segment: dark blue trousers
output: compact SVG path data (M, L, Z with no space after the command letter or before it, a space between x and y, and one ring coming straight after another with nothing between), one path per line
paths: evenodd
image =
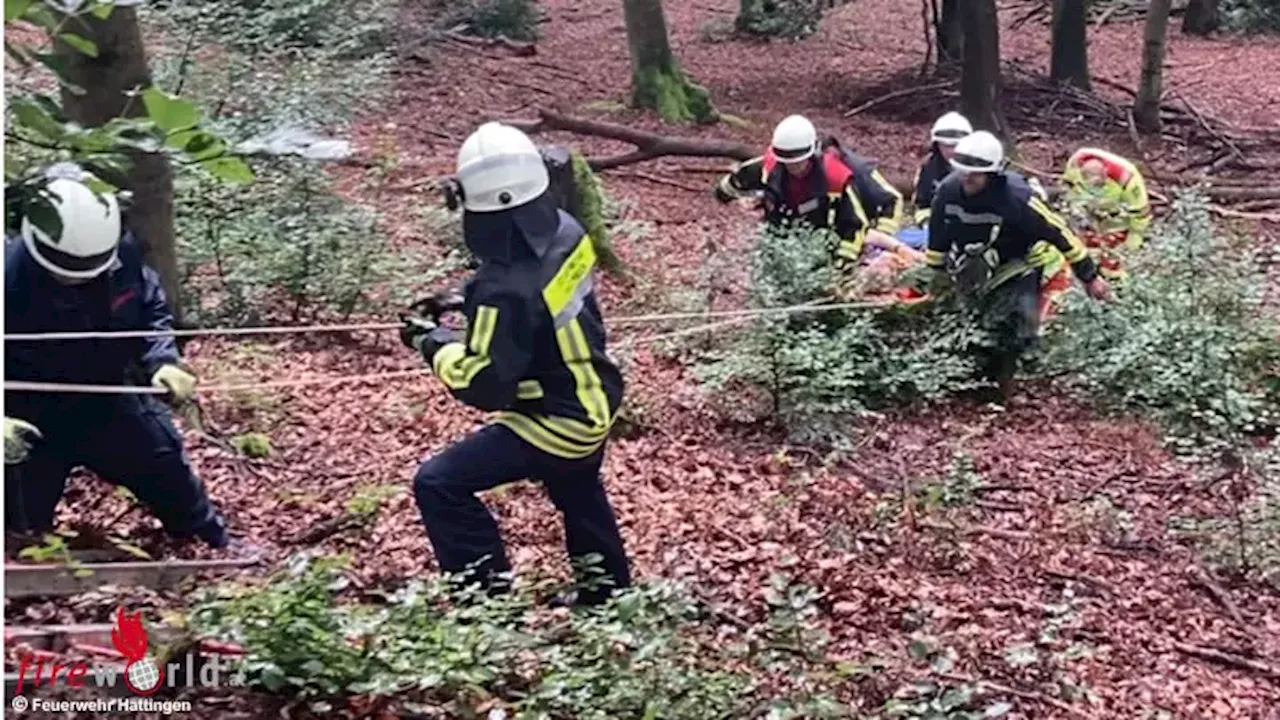
M441 569L450 573L473 572L472 579L492 588L496 580L493 575L511 570L496 521L476 494L521 479L541 480L563 518L568 553L573 560L594 553L602 556L602 567L612 585L579 592L579 601L589 603L605 599L613 589L628 587L632 581L620 531L599 475L604 449L587 458L576 460L559 458L536 449L503 426L491 424L423 463L414 480L416 502Z
M211 503L203 485L194 474L184 455L182 441L165 407L153 398L142 396L123 396L64 403L11 403L15 416L36 423L45 438L36 439L27 462L7 468L5 483L7 529L17 532L46 532L52 528L56 506L62 496L70 469L83 465L108 482L126 487L161 521L167 533L176 537L197 537L218 548L227 545L225 525Z

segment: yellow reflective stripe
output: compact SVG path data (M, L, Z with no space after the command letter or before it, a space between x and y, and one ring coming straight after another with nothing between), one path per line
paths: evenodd
M535 400L544 397L544 392L542 387L538 380L533 379L519 381L517 385L517 399L522 400Z
M987 291L1014 278L1025 274L1034 270L1027 262L1020 260L1016 260L1005 264L999 267L988 281L984 287Z
M862 248L861 234L856 240L842 240L839 245L838 250L838 256L847 260L857 260L860 256Z
M431 361L434 374L444 380L444 373L460 360L466 356L466 346L458 342L446 344L437 351Z
M880 218L880 227L891 234L896 233L899 227L903 211L903 196L896 188L883 177L879 170L872 171L872 177L883 189L894 197L894 202L891 215L887 218Z
M557 342L564 362L575 380L577 398L596 428L607 429L610 423L607 397L604 392L602 383L592 364L588 342L576 317L564 327L556 331Z
M570 459L584 458L596 452L603 443L603 439L590 447L574 445L539 424L528 416L513 412L502 412L496 418L496 422L507 427L536 448L553 455Z
M1038 197L1032 196L1028 203L1029 207L1040 216L1052 227L1058 230L1067 242L1071 249L1064 254L1069 263L1075 264L1082 261L1087 254L1087 249L1070 228L1062 217L1055 213Z
M594 429L574 420L567 418L548 416L535 416L536 421L568 439L586 445L596 444L603 440L608 434L610 428Z
M923 226L931 219L931 208L925 208L917 211L914 216L914 220L917 225Z
M452 349L446 354L443 349L436 354L432 362L434 373L452 390L459 390L467 388L478 374L491 364L489 351L496 328L498 317L498 311L495 307L482 305L477 308L475 320L469 331L468 344L454 343L444 346Z
M944 265L945 259L944 253L938 250L928 249L925 254L925 260L927 265L931 267L940 267Z
M571 301L580 283L584 281L595 267L596 255L590 236L584 234L577 246L566 258L554 277L542 290L543 299L552 317L556 317Z

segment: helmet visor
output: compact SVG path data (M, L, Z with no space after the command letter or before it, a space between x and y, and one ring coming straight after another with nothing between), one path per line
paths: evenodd
M92 279L108 269L117 257L117 247L115 246L104 252L87 256L72 255L45 243L35 239L34 233L24 233L24 242L28 251L38 263L51 273L74 279Z
M932 139L936 142L949 145L955 145L970 133L960 129L943 128L938 130L933 133Z
M951 162L954 169L963 172L992 172L996 171L999 162L988 159L966 154L957 154L952 157Z
M811 146L801 148L786 149L774 147L772 149L775 156L781 163L797 163L805 160L811 157L814 153L814 148Z

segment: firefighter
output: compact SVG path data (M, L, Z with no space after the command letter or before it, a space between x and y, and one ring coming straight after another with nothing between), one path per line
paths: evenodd
M1053 212L1020 174L1004 169L1005 155L1000 141L993 134L980 130L959 141L950 162L955 172L937 187L931 209L927 265L939 271L947 271L961 297L976 299L982 325L994 335L995 345L983 368L986 377L998 383L1001 397L1007 397L1020 358L1038 342L1039 304L1043 257L1032 249L1044 239L1062 253L1093 299L1109 300L1111 291L1107 281L1099 276L1094 261L1063 220Z
M185 458L182 441L165 407L148 394L83 394L6 391L5 448L10 474L5 483L5 520L10 531L42 533L51 529L69 471L81 464L109 482L127 487L160 520L169 536L199 539L218 549L228 545L226 526ZM172 330L172 316L157 273L146 265L131 235L122 233L120 209L113 195L97 193L82 181L58 177L46 185L61 225L60 237L54 239L24 217L18 238L8 239L5 255L5 329L11 333L148 330L166 332ZM197 378L182 366L173 336L151 338L47 341L5 341L5 375L7 380L120 385L137 372L153 386L167 391L166 399L181 403L192 398Z
M1081 148L1070 157L1063 172L1063 180L1066 187L1066 203L1083 228L1082 238L1099 265L1100 272L1110 280L1123 282L1127 277L1120 251L1135 252L1141 248L1151 221L1150 204L1143 177L1135 165L1122 157L1097 148Z
M563 517L568 555L578 561L591 554L600 555L605 583L581 583L573 603L593 606L630 583L630 571L620 532L600 477L607 438L622 399L624 384L619 370L606 353L606 332L594 290L596 253L582 226L556 206L539 150L521 130L499 123L485 123L466 139L457 156L457 183L464 207L463 229L466 243L481 264L466 286L461 304L468 323L464 333L419 317L407 317L401 336L404 343L420 352L439 380L463 403L497 414L493 422L422 464L414 480L416 502L441 569L496 593L505 589L510 566L497 524L476 494L521 479L540 480Z
M867 242L890 246L883 234L872 232L872 221L863 202L857 195L853 170L841 159L839 150L834 147L821 151L815 126L801 115L792 115L782 120L775 128L770 146L764 155L739 164L719 181L714 193L719 201L727 202L757 191L763 191L764 220L771 225L782 225L802 219L815 228L829 230L839 238L836 250L837 263L843 266L856 264Z
M950 161L955 152L955 146L960 140L973 132L972 124L960 113L952 111L945 114L937 119L931 129L930 138L931 143L929 155L918 170L913 185L913 202L916 209L914 220L917 227L928 228L933 196L938 186L952 171Z

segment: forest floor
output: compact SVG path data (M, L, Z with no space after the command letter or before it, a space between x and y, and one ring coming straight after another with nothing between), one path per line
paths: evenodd
M628 395L643 422L639 433L611 442L604 473L638 576L686 579L746 617L763 616L762 589L781 563L824 594L822 621L842 658L876 654L908 670L906 614L923 615L928 631L959 654L955 672L1028 689L1050 676L1043 664L1015 670L1005 659L1006 649L1035 639L1050 621L1045 606L1068 603L1077 615L1069 631L1088 652L1062 669L1098 698L1080 717L1143 718L1161 708L1177 718L1280 718L1280 684L1250 671L1207 664L1176 651L1176 642L1223 648L1280 663L1280 597L1259 587L1222 581L1236 619L1193 581L1197 553L1167 530L1172 519L1221 513L1227 498L1162 449L1157 433L1137 420L1106 418L1030 385L1003 412L955 402L890 414L865 424L852 457L828 464L760 429L725 423L678 360L638 348L627 371ZM798 43L708 42L716 29L732 22L736 1L666 2L674 49L688 72L708 88L721 109L747 124L664 129L652 116L606 105L624 102L630 74L622 15L617 0L549 0L536 57L440 43L402 54L392 97L356 133L358 147L395 142L401 160L380 208L402 246L440 252L423 238L423 208L439 200L415 182L451 171L459 142L485 117L532 117L536 108L550 108L675 134L728 138L763 147L776 120L799 111L885 165L891 177L909 178L924 151L932 108L908 117L843 113L918 66L925 54L919 13L895 0L861 0L832 12L817 35ZM408 487L418 463L484 422L426 377L211 399L210 414L223 433L268 429L275 453L252 471L198 436L188 438L193 462L235 530L279 560L293 550L289 538L343 511L345 502L369 484L397 487L372 530L322 541L325 551L349 553L359 585L433 572L433 558ZM615 234L615 249L645 283L604 282L606 318L659 309L665 293L697 286L709 238L731 262L725 288L741 283L754 218L709 196L717 161L661 160L602 174L607 191L652 233ZM1239 124L1274 125L1280 106L1280 76L1280 43L1274 38L1197 40L1172 33L1165 82L1219 116ZM185 350L205 383L415 368L419 364L391 333L265 341L195 340ZM966 521L979 530L960 538L909 518L884 527L875 506L906 483L941 477L962 447L987 484L1011 488L983 494ZM490 496L518 570L564 563L559 517L536 485L521 484ZM1081 142L1131 152L1129 137L1047 127L1015 127L1024 163L1054 169ZM1140 24L1114 22L1090 33L1094 74L1133 87L1138 74ZM59 517L66 522L107 523L126 507L94 481L74 480ZM1047 67L1048 28L1031 23L1001 36L1005 59L1034 71ZM10 606L9 621L107 620L58 603ZM151 521L139 510L119 522L150 548L163 550ZM1017 699L1022 717L1076 718L1049 704ZM594 138L549 136L595 154L625 149ZM131 609L171 602L154 595ZM180 555L214 556L200 548L181 548ZM645 331L617 328L615 340ZM405 27L424 26L408 13Z

